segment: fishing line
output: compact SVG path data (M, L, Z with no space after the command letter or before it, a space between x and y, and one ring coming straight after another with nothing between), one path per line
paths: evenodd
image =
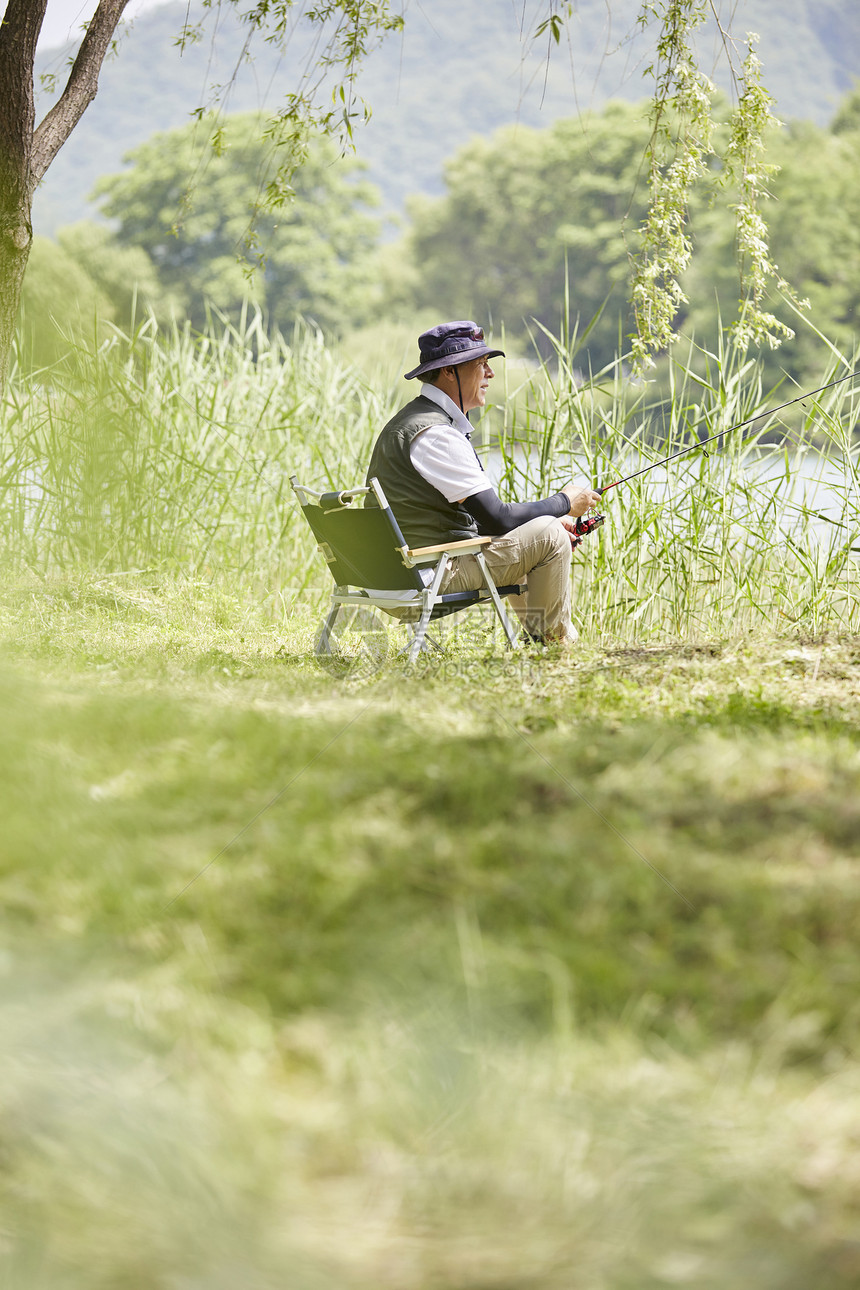
M786 408L804 400L815 396L860 374L853 371L812 391L804 393L774 408L763 412L716 433L707 438L658 460L629 475L595 490L602 496L611 489L638 477L657 467L680 457L699 450L704 450L705 445L768 416L773 416ZM706 457L711 455L705 452Z

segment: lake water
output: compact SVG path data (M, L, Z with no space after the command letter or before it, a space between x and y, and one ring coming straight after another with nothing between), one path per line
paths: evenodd
M860 488L843 462L809 449L788 453L776 450L748 460L739 473L763 511L775 499L775 518L780 531L789 533L803 525L803 511L812 513L809 524L827 545L834 543L841 545L847 536L855 540L860 534ZM692 453L689 457L656 467L631 483L641 488L657 503L665 503L675 496L679 498L698 485L703 458ZM497 487L502 476L503 460L499 451L491 451L484 459L485 468ZM712 453L707 464L712 484L719 483L721 471L729 476L729 462L718 453ZM521 452L516 457L517 470L527 479L537 475L538 457ZM574 460L574 482L593 483L599 488L612 481L612 474L596 482L588 479L586 463ZM639 461L631 461L626 469L623 462L619 463L614 479L640 468ZM752 502L743 491L738 504L738 512L748 512ZM536 491L518 488L524 499L536 496ZM607 494L603 506L611 506L613 490ZM727 479L727 490L739 486Z

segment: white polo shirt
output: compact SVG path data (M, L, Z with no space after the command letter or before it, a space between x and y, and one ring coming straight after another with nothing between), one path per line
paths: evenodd
M446 422L431 426L415 437L410 446L410 461L421 476L441 493L448 502L459 502L470 496L493 488L470 443L472 428L468 420L451 398L435 386L424 383L422 391L423 396L431 400L452 417L454 424Z

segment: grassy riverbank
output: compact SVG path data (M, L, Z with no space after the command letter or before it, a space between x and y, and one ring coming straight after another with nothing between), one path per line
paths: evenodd
M96 351L79 350L37 375L14 374L0 418L0 551L5 569L50 578L57 574L124 575L134 569L170 572L253 599L275 616L323 588L326 576L288 487L291 473L311 487L341 487L362 481L374 437L394 407L415 390L368 376L311 329L299 328L288 338L266 332L258 315L240 327L214 326L202 337L187 330L159 333L151 319L129 337L118 332ZM762 367L728 341L715 349L674 354L665 390L626 381L617 368L585 380L576 369L576 351L562 338L550 362L508 365L493 388L496 405L481 423L482 450L505 498L546 496L574 476L604 484L720 432L732 430L709 454L693 451L672 464L670 482L656 470L606 494L606 525L580 554L578 621L593 638L632 643L709 639L740 631L860 631L856 535L860 526L860 475L852 448L860 401L852 379L853 357L834 354L820 381L839 383L781 413L770 410L800 393L787 382L773 391L765 386ZM755 418L741 434L732 428Z
M416 676L395 663L341 680L318 671L307 656L315 617L166 576L10 580L3 592L3 967L3 1261L10 1286L486 1287L851 1286L858 1284L858 1030L860 646L854 637L741 635L643 645L588 636L573 658L498 655L477 627Z
M345 676L318 670L311 653L326 574L292 502L287 476L341 485L360 479L372 437L403 391L362 374L306 329L285 342L250 317L242 329L158 335L151 323L35 376L13 375L0 418L0 665L3 820L0 867L0 1270L9 1290L526 1290L639 1290L667 1286L847 1290L860 1282L858 1245L860 801L856 394L843 382L785 421L768 416L714 458L690 457L667 492L649 476L608 496L606 526L577 553L574 588L581 643L572 656L503 654L487 620L445 631L447 650L409 670L393 648L360 656ZM600 481L772 405L758 368L730 349L710 355L706 379L675 362L670 407L611 375L582 384L563 345L552 365L508 370L491 426L507 495L544 494L576 470Z

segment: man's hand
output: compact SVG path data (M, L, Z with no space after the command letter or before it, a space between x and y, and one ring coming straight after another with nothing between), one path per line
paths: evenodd
M572 550L577 549L582 543L584 539L583 536L577 534L576 529L577 520L571 516L561 517L560 522L567 531Z
M571 544L571 548L574 549L579 545L581 539L577 538L575 530L575 525L576 521L571 516L561 518L560 522L566 530Z
M569 515L575 518L581 517L589 510L593 510L601 500L600 494L589 487L578 487L571 483L560 490L568 497L570 504Z

